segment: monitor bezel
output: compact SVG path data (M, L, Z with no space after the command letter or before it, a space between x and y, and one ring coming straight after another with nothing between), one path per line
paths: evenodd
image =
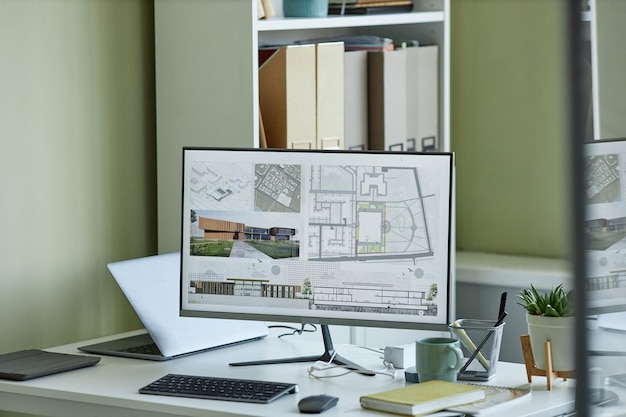
M608 252L608 248L603 251L595 251L591 249L589 238L586 236L586 254L587 272L585 277L587 284L587 298L586 315L592 315L621 312L626 311L626 287L618 288L596 289L591 289L592 284L589 279L595 278L589 276L590 265L594 263L589 259L593 256L605 254ZM626 154L626 138L611 138L609 139L598 139L585 142L583 146L585 159L591 155L599 155L605 152L615 152L616 146L620 146L624 148L624 154ZM587 204L586 206L584 220L587 222L595 219L596 217L593 205ZM622 179L626 181L626 177ZM626 202L622 202L626 206Z
M437 331L447 331L450 323L455 319L456 307L455 239L455 160L453 152L414 152L359 150L316 150L252 148L196 147L183 147L182 154L183 160L181 181L183 193L181 203L181 213L184 213L185 201L185 186L186 152L191 151L250 152L260 153L264 152L285 153L317 153L351 155L387 155L394 154L424 156L437 156L445 158L450 180L448 192L449 196L447 209L449 214L446 246L448 251L447 263L446 304L445 320L440 323L414 322L379 319L367 319L319 316L314 314L287 315L276 313L265 313L261 314L242 312L224 312L212 310L197 310L184 308L183 291L185 277L183 275L184 252L187 248L185 243L184 220L181 215L181 221L184 225L181 229L181 255L179 297L180 315L188 317L213 318L243 320L257 320L269 322L275 322L351 326L406 329ZM305 310L311 314L313 310Z

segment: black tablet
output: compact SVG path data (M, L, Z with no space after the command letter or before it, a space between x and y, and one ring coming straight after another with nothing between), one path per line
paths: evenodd
M100 361L99 357L77 355L51 352L34 349L23 350L0 355L0 378L4 379L19 380L26 380L94 365Z

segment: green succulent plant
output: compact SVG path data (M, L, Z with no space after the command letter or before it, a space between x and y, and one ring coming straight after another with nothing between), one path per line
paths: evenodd
M523 307L530 315L540 315L552 317L565 317L574 315L574 294L573 290L565 291L562 284L561 284L549 291L541 293L531 284L531 289L522 289L517 297L522 301L517 303Z

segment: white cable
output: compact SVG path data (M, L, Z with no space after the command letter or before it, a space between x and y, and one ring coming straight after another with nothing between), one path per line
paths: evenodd
M307 372L309 376L317 379L332 378L343 376L353 373L364 373L387 376L393 378L396 376L396 370L392 364L383 360L384 370L372 370L361 367L357 367L345 365L341 365L333 364L332 362L337 354L339 348L336 348L328 362L319 361L314 365L307 367ZM345 372L328 375L320 375L315 373L331 371L329 370L342 369ZM362 346L347 345L372 351L377 353L381 353L380 349L374 349Z

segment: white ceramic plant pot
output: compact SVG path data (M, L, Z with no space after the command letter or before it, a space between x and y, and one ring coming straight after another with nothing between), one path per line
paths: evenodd
M575 369L574 326L575 317L553 317L533 315L527 313L528 332L530 340L531 348L536 367L543 370L546 370L545 351L545 342L549 340L551 344L553 370L558 371L572 371Z

